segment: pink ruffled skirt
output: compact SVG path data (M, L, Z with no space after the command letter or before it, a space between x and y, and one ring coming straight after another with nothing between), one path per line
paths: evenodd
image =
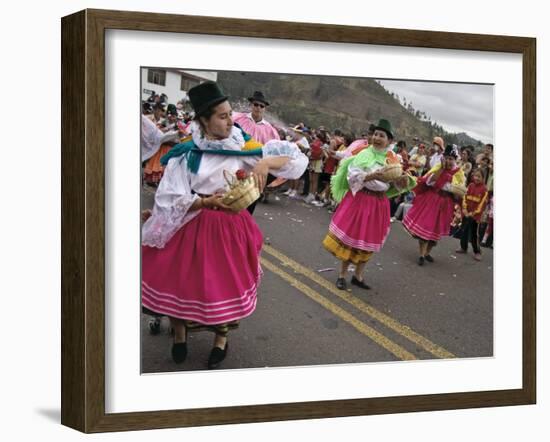
M440 240L441 236L449 236L452 221L454 213L454 201L451 196L443 195L431 189L416 196L414 200L413 205L406 215L403 220L403 225L410 234L421 239L435 241Z
M241 319L250 315L255 310L257 299L257 290L261 275L260 254L263 240L262 235L256 223L248 211L244 210L237 214L203 209L200 214L179 230L162 249L142 245L142 305L147 309L160 314L193 321L207 325L221 324Z
M387 237L390 227L390 208L389 201L386 196L377 196L360 191L353 196L350 190L344 198L338 207L331 221L329 228L329 232L333 234L340 242L347 246L358 250L376 252L380 251Z

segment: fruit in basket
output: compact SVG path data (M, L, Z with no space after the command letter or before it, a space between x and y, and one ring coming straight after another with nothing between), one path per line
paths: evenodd
M237 179L239 180L243 180L247 178L248 176L248 174L242 169L238 169L235 173Z
M402 167L399 158L396 154L392 152L388 152L386 156L386 164L381 170L382 177L382 181L386 181L387 182L392 181L398 178L402 175Z
M235 212L237 212L247 207L259 198L260 194L253 177L241 169L232 174L224 170L224 177L228 185L229 189L223 196L222 202L228 206Z

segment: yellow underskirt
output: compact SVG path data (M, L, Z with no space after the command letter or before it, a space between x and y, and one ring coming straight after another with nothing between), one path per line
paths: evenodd
M344 244L330 232L329 232L323 241L323 246L332 254L342 261L348 261L356 264L368 262L372 256L373 252L356 249Z

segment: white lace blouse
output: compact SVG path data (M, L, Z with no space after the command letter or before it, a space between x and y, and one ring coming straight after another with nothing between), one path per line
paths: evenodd
M142 161L145 161L152 157L158 150L162 144L169 141L178 142L179 136L177 131L169 131L164 133L159 129L156 126L150 119L143 115L142 114L141 121L141 138L140 138Z
M308 164L308 159L293 142L273 140L267 142L262 148L262 156L227 156L212 154L203 154L198 172L195 174L189 171L186 158L183 156L170 159L156 193L152 215L144 224L142 230L142 244L152 247L163 248L176 232L200 213L200 209L189 212L189 208L199 196L197 194L209 195L226 190L227 184L223 175L224 170L234 173L237 169L243 169L249 173L261 158L284 156L289 157L290 161L280 169L268 171L274 176L289 179L297 179L302 175ZM220 149L241 150L244 145L244 139L239 129L234 127L231 136L224 140L215 141L207 140L203 137L198 127L194 126L191 130L194 142L201 150Z

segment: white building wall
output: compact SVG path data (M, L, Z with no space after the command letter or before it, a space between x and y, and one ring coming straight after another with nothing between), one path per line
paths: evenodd
M217 72L215 71L206 71L186 70L182 70L182 72L187 73L191 76L196 77L198 77L204 80L216 81L217 79Z
M146 100L150 95L150 91L155 91L155 93L159 95L163 93L168 96L168 103L176 104L178 101L187 96L186 91L180 90L182 73L186 73L193 78L198 78L202 81L210 80L215 82L217 79L217 72L201 71L192 71L188 70L174 71L166 70L166 81L164 86L148 82L148 68L141 69L141 96L142 100Z

